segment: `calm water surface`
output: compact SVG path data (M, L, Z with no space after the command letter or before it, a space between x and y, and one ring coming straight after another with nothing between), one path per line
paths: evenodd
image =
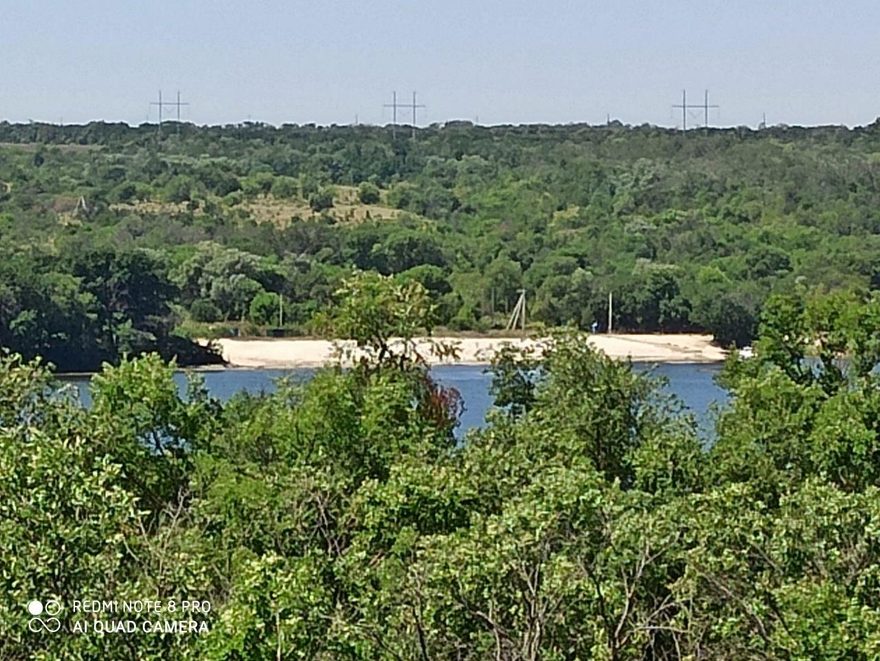
M677 396L695 416L700 427L701 435L709 437L713 427L712 404L722 405L728 400L727 393L715 384L714 377L720 370L720 365L690 364L662 364L658 365L636 364L635 369L641 372L649 371L655 375L663 377L668 381L667 391ZM492 403L489 392L490 378L481 366L439 366L432 369L432 374L442 384L456 388L461 394L466 408L462 416L459 433L463 435L468 429L483 426L485 415ZM276 380L282 377L289 377L295 380L307 380L315 370L307 369L275 370L269 369L249 370L245 368L200 372L210 393L224 402L238 392L245 391L253 394L274 392ZM89 405L88 377L68 377L61 380L76 385L85 404ZM186 376L180 371L174 376L181 389L185 388Z

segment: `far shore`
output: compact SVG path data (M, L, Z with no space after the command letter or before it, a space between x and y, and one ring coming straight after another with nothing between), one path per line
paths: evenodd
M693 334L597 334L589 336L589 343L613 358L652 363L716 363L724 360L727 352L711 343L711 335ZM316 368L334 361L334 343L327 340L290 338L272 339L223 338L213 341L219 346L229 367L286 369L291 368ZM458 358L451 360L431 360L432 364L483 365L490 362L494 354L504 345L525 347L540 342L538 338L494 337L433 337L432 340L451 343L458 347ZM204 344L209 340L198 340Z

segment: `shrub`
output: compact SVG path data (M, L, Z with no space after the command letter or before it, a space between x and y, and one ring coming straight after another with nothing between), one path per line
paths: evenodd
M190 305L190 315L194 321L203 322L214 322L220 320L222 314L218 307L210 300L202 299L197 299Z
M358 197L361 203L366 204L377 204L380 200L380 192L377 186L370 182L362 182L358 189Z

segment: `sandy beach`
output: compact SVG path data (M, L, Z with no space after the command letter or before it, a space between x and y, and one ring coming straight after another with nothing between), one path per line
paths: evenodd
M597 334L589 337L589 343L612 357L623 359L629 358L636 362L681 363L709 363L723 361L727 352L711 344L711 336L696 334L635 334L617 335ZM327 340L305 339L225 339L215 340L221 348L224 359L233 367L270 368L318 367L333 360L333 343ZM505 344L520 346L531 344L540 340L509 337L473 338L440 337L432 339L456 344L459 351L459 359L445 362L452 364L486 364L500 347Z

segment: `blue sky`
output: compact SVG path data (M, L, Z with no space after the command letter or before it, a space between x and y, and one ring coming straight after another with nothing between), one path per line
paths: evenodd
M705 87L721 108L709 115L716 125L756 125L766 112L768 123L858 125L872 122L880 113L880 3L864 1L636 1L412 0L289 2L270 0L245 3L228 0L15 2L0 0L0 118L15 121L35 120L70 123L101 119L137 124L157 116L149 105L161 88L169 99L179 89L189 105L182 118L201 124L252 121L310 123L389 122L392 89L406 101L415 89L426 107L418 123L479 118L480 123L603 122L607 114L627 123L676 126L681 116L671 108L686 87L693 102L701 101ZM699 125L702 115L696 111L690 121Z

